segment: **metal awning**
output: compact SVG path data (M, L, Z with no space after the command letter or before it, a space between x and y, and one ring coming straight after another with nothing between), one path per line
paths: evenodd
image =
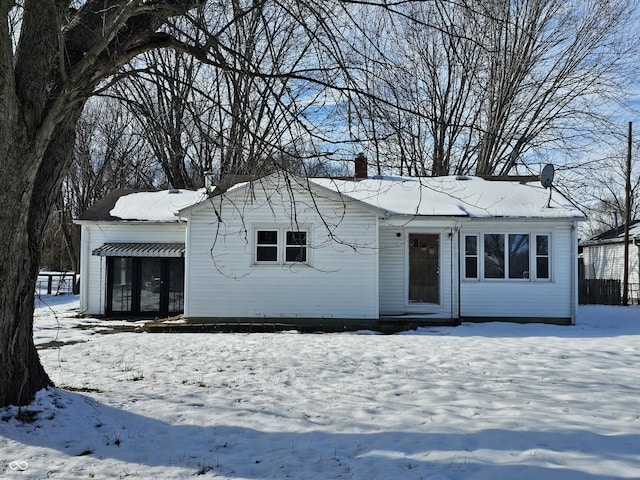
M92 255L99 256L136 257L184 257L185 247L185 243L106 243L92 251Z

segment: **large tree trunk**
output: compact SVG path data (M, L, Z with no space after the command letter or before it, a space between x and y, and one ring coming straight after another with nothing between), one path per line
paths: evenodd
M78 2L30 0L19 2L0 0L0 406L25 405L31 402L38 390L52 384L40 362L33 340L34 296L45 226L64 176L68 170L74 141L74 129L84 105L96 86L134 56L152 49L178 45L178 41L157 30L170 16L179 15L205 0L155 0L151 10L147 2L118 0L85 0L78 9L70 7ZM19 40L14 52L14 33L19 30ZM9 26L9 19L16 20L21 20Z
M70 160L74 141L74 126L83 105L78 103L57 126L51 140L42 153L37 151L36 143L23 125L15 124L0 165L3 173L0 177L0 277L0 405L25 405L31 402L38 390L52 384L41 363L33 339L34 297L45 227Z
M0 279L0 405L26 405L32 400L35 392L51 383L40 362L33 340L33 322L35 279L37 275L39 259L38 245L29 237L26 216L16 211L25 207L21 202L6 209L16 216L16 222L6 222L7 218L4 214L0 225L3 246L0 253L1 272ZM0 188L6 188L4 176ZM2 202L6 199L3 191Z
M39 229L37 225L32 225L31 196L33 189L30 157L32 153L29 149L15 141L8 145L0 182L0 275L0 405L26 405L32 400L35 392L51 383L41 364L33 340L34 295L40 256L40 238L33 236Z

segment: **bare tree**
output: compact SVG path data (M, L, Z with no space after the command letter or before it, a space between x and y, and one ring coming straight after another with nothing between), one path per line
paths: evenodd
M0 0L0 170L0 201L4 207L0 213L0 405L25 405L33 399L35 392L51 383L40 362L33 340L34 294L45 227L72 161L76 127L87 101L99 89L107 89L123 66L145 52L165 48L186 52L228 76L232 101L219 106L235 110L270 110L282 115L293 108L286 99L305 90L299 86L307 80L323 88L342 84L338 79L344 66L340 42L335 40L346 27L347 21L334 2L279 1L269 2L256 0L242 4L238 1L208 3L204 0L25 0L18 4L11 0ZM278 34L267 28L266 41L261 49L240 50L225 41L230 32L238 38L253 31L248 25L271 26L277 19L282 14L300 27L297 32ZM257 135L264 145L285 145L292 140L282 136L275 141L270 136L270 123L255 123L242 119L225 132L227 144ZM301 40L298 48L314 50L315 61L311 64L301 61L306 57L299 52L288 62L270 71L263 71L281 52L279 45L281 39L294 34ZM255 89L243 87L251 78L263 79L259 92L269 93L278 103L260 102ZM227 171L233 171L242 159L236 152L224 152L221 163ZM205 35L196 39L173 18L197 24ZM252 15L268 3L280 7L252 22ZM226 23L216 24L217 17L228 19Z
M131 114L120 105L97 98L92 98L88 103L76 127L76 138L73 151L72 163L62 186L64 203L72 216L76 217L113 189L120 188L128 188L151 189L159 186L157 163L151 152L147 150L144 142L132 127L134 121Z
M583 149L585 144L609 128L609 106L622 95L631 78L638 44L629 27L636 3L627 1L498 0L487 2L437 0L404 6L405 20L394 24L396 43L388 54L388 79L377 87L388 102L376 102L377 126L384 125L385 141L392 141L404 165L411 165L410 171L436 175L452 173L507 174L516 165L526 163L528 153L548 151L561 152L567 156ZM379 132L369 132L369 137L380 136Z
M83 2L26 0L19 6L11 0L0 0L0 160L0 200L4 207L0 213L0 362L0 405L23 405L31 401L36 391L51 383L39 360L32 336L35 286L40 260L40 249L46 224L72 159L75 129L87 100L99 84L116 71L118 67L144 51L180 43L159 29L171 16L183 14L201 2L178 0L138 1L90 0ZM19 30L10 27L13 18L19 23ZM12 35L20 30L17 45Z
M389 87L402 82L397 76L370 93L363 91L369 67L354 39L355 31L368 43L373 39L357 15L370 9L395 20L412 21L412 12L421 2L301 0L152 0L0 0L0 190L0 247L0 405L29 403L37 390L50 384L33 344L33 298L45 228L73 159L76 129L87 102L99 89L103 93L129 73L122 67L147 52L168 48L187 53L206 65L212 84L201 73L189 80L214 103L207 106L193 95L185 103L195 107L188 120L173 118L170 142L162 148L184 160L182 148L196 137L208 140L203 151L223 175L258 172L273 166L273 158L302 170L307 166L290 160L292 155L302 160L308 153L330 155L325 149L335 132L318 129L318 118L328 118L326 107L338 110L356 98L375 98L388 107L380 118L396 129L390 132L403 131L403 114L422 115L429 101L421 96L425 88L388 95ZM625 1L496 0L480 6L460 0L435 0L441 4L460 7L470 19L475 43L485 44L482 59L469 71L477 89L471 105L482 104L480 121L473 115L448 119L456 95L447 96L448 107L438 109L430 116L447 124L436 151L448 143L459 149L458 138L467 138L477 157L475 168L481 173L509 170L507 162L539 144L565 141L577 122L597 113L589 102L614 83L616 70L625 52L615 40L625 12ZM394 63L399 57L379 48L375 58L376 78L384 78L382 67L387 65L395 72L411 73L412 66ZM213 130L194 121L196 111L199 119L217 119ZM101 168L85 161L83 172L99 176ZM404 122L418 127L412 138L422 139L424 123ZM453 156L438 153L442 171ZM463 134L454 131L469 119L475 119ZM440 31L427 16L419 24ZM417 158L407 161L415 171L420 164ZM444 91L449 82L442 78L438 88ZM186 90L176 89L175 96L185 95ZM397 129L390 119L399 118ZM416 145L415 152L427 152Z
M584 169L580 176L582 181L587 182L589 187L582 189L581 201L589 212L589 221L582 227L586 235L591 236L616 227L620 228L624 225L626 216L626 152L621 149L593 163L589 169ZM636 159L632 164L631 174L630 209L630 217L632 221L640 218L640 163ZM640 147L639 143L635 141L634 152Z
M123 107L117 104L109 104L103 100L94 98L89 101L76 127L76 137L70 169L64 180L52 214L47 224L45 239L43 245L43 265L48 265L53 268L63 268L78 271L79 263L79 245L80 237L79 228L72 223L75 218L114 188L123 188L150 189L162 185L158 181L158 169L154 157L145 148L144 143L131 128L132 118Z
M139 134L146 142L160 166L169 185L174 188L193 188L195 184L192 171L188 166L189 132L193 127L190 112L190 105L193 95L193 85L198 74L199 64L193 57L185 53L168 50L157 50L146 53L122 73L127 78L114 86L113 91L119 100L123 102L131 112ZM203 171L198 171L196 177L202 178Z

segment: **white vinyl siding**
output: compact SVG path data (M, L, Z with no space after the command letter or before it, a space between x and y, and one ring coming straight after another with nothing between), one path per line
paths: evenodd
M101 315L105 314L106 288L106 257L95 256L90 253L107 242L119 242L143 243L147 242L162 243L185 243L186 224L176 222L105 222L92 222L84 221L82 227L82 265L84 269L81 273L80 283L81 297L81 311L90 314Z
M461 317L499 317L556 318L568 318L572 317L573 294L576 254L573 244L572 228L570 224L557 222L553 224L532 221L522 225L506 222L489 222L481 227L471 227L467 223L461 235L481 235L482 231L513 233L531 232L533 239L536 234L549 235L549 273L550 279L533 279L517 280L506 278L468 281L464 279L461 283ZM535 245L530 245L535 255Z
M586 279L610 279L623 280L624 274L624 243L621 242L584 246L583 253L584 274ZM629 300L633 302L640 301L640 247L632 242L629 246L629 260L628 269L629 275L628 279L629 285Z
M623 242L598 245L586 246L583 249L583 255L585 271L585 277L591 279L622 279L624 270L624 244ZM629 266L630 282L638 283L638 268L640 256L640 247L631 243L629 246Z
M457 308L455 304L456 299L454 286L457 282L457 241L452 233L454 224L437 219L414 222L410 225L400 225L396 226L385 224L380 227L380 251L379 255L380 283L380 314L389 316L404 315L428 315L430 319L444 318L449 319L455 317ZM407 244L410 233L434 233L439 234L439 252L440 256L439 275L439 293L440 299L438 304L432 304L409 302L408 297L408 251Z
M213 199L222 222L218 223L216 215L212 209L205 206L193 210L189 217L189 244L187 252L187 291L184 316L194 318L218 317L237 318L354 318L369 319L378 317L377 224L376 216L355 206L344 211L341 202L318 196L311 200L308 192L296 189L293 210L286 190L276 189L265 191L261 188L255 188L251 198L244 198L239 194L231 200ZM308 262L275 262L271 264L257 264L253 261L255 244L252 237L256 231L269 228L278 231L280 249L286 249L286 232L306 231Z

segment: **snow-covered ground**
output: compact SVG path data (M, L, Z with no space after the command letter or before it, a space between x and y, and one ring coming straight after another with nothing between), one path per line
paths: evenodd
M315 479L558 479L640 478L640 308L581 306L577 327L493 323L429 329L389 336L369 334L172 334L126 333L104 334L109 322L77 317L77 297L45 297L50 306L39 305L34 332L43 363L58 388L42 392L22 417L28 418L37 410L34 422L18 422L16 408L0 410L0 478L126 478Z

